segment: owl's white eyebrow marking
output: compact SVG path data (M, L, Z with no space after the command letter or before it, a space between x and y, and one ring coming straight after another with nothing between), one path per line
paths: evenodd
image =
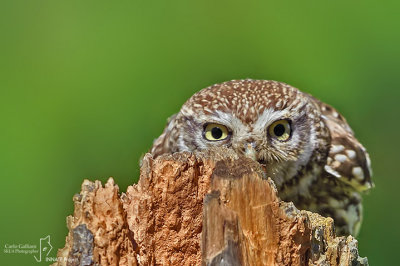
M224 125L235 131L234 134L237 135L242 136L247 135L249 131L249 127L247 125L243 124L241 120L230 113L223 112L219 110L215 110L212 114L206 115L202 115L198 116L198 119L205 121L203 122L208 122L219 123Z
M265 127L276 120L283 118L287 115L288 111L286 110L275 110L271 108L267 108L269 109L265 109L263 113L262 113L254 124L254 131L264 131Z

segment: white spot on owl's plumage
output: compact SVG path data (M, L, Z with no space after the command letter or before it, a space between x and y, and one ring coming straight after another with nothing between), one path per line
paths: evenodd
M372 175L371 163L370 158L368 153L365 154L366 158L367 166L370 173Z
M336 154L334 158L336 158L334 159L341 163L344 163L347 159L347 157L345 155L341 154Z
M361 167L353 167L352 172L353 175L356 179L361 181L364 180L364 175L363 171Z
M350 159L352 160L356 158L356 154L355 151L351 150L347 150L345 151L347 155L349 158Z
M342 177L341 176L338 172L332 169L329 165L325 165L324 168L327 172L338 178Z
M334 160L330 166L335 169L337 169L341 166L341 162L336 160L335 161Z
M343 203L338 201L337 199L333 198L329 198L329 202L328 200L329 206L330 206L334 208L339 208L343 206Z
M345 221L353 228L354 228L355 233L359 233L357 232L358 228L355 226L360 222L359 213L357 212L357 208L359 208L360 211L360 207L355 205L349 205L347 209L338 209L338 215Z
M343 151L344 150L344 146L342 145L332 145L331 148L330 152L331 151L333 153L338 153Z

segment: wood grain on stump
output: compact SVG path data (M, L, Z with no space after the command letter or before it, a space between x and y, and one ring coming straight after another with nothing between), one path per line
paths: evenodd
M314 213L297 210L293 204L280 201L273 181L263 176L262 166L251 160L238 156L226 149L219 150L194 153L179 153L161 156L156 159L147 154L143 160L139 182L129 187L126 193L119 194L119 190L111 177L103 188L99 181L92 182L85 179L82 185L81 193L74 196L74 215L67 218L68 234L65 247L58 251L58 265L311 265L367 265L367 259L358 257L357 242L353 237L335 237L333 220Z

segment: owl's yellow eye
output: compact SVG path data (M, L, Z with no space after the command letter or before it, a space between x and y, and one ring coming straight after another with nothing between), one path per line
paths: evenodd
M207 124L204 131L204 137L208 140L212 141L216 141L223 140L227 138L229 133L227 127L223 125L212 123L208 124Z
M271 124L268 131L269 131L270 136L271 136L281 141L285 141L288 140L291 134L291 129L290 124L288 120L278 120Z

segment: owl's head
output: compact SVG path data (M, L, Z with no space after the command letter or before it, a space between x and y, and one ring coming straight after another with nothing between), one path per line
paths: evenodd
M169 144L171 151L187 151L202 150L218 146L225 146L233 149L238 153L243 154L267 166L266 168L270 175L275 176L275 180L280 179L284 180L290 178L303 167L307 166L311 159L316 161L325 159L328 151L329 133L321 118L321 112L310 96L287 84L273 81L257 80L234 80L206 88L193 95L183 106L175 118L175 122L171 126L174 142ZM279 177L275 175L279 172Z

